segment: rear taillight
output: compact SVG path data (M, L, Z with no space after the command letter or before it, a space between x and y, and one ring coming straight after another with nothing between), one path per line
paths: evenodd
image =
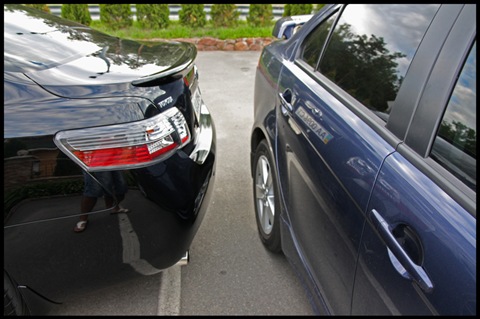
M177 108L173 107L156 116L142 121L88 128L63 131L57 133L54 140L56 145L68 156L88 171L94 171L133 168L137 168L161 161L169 157L178 149L190 141L190 134L185 119L182 114Z

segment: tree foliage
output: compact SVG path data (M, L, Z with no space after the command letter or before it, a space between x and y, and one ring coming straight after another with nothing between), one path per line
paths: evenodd
M283 16L303 15L307 14L311 14L313 10L313 4L286 4L285 3Z
M170 12L168 4L136 4L136 16L138 21L142 27L151 29L158 28L167 28L170 22L169 17Z
M130 4L99 4L100 12L100 21L112 29L117 30L123 28L132 26L133 22L131 9Z
M313 11L315 13L321 10L325 5L326 4L315 4Z
M269 26L273 18L273 9L272 4L249 4L249 12L247 17L247 21L249 25L256 27L262 27Z
M334 32L328 48L320 66L321 72L366 106L381 112L386 112L388 108L387 101L394 101L400 85L403 79L397 75L398 59L406 56L400 52L390 52L386 47L383 37L377 37L372 34L369 38L366 34L360 35L351 32L350 24L343 24Z
M232 27L237 25L240 14L235 4L212 4L210 14L213 26L218 27Z
M201 27L205 26L207 21L206 18L206 14L204 10L204 4L181 4L181 8L178 13L179 15L179 20L182 25L196 28L197 27Z
M476 150L477 146L476 139L476 129L471 128L461 122L455 121L450 122L442 121L439 131L439 135L451 144L459 148L464 150L469 155L476 159Z
M88 8L88 4L62 4L61 9L61 17L67 19L78 22L85 25L90 25L92 19Z

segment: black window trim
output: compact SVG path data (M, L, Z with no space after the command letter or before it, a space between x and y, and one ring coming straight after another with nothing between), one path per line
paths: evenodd
M322 48L316 63L315 70L319 70L320 64L324 56L326 49L328 46L331 40L333 31L334 31L337 25L339 20L343 13L347 5L347 4L341 6L334 11L330 14L326 18L322 20L322 22L327 20L332 16L336 14L337 15L334 20L332 24L331 28L328 33L326 40Z
M447 106L459 75L463 68L464 63L476 38L476 11L467 5L465 5L449 34L439 55L434 65L424 90L419 100L418 105L414 111L411 123L406 133L405 143L423 157L427 157L430 153L439 126L443 117L444 111Z
M408 69L393 105L387 125L387 128L402 140L405 140L420 100L435 64L437 61L445 41L463 6L456 3L456 5L442 5L436 14L431 24L427 30Z
M321 23L325 21L344 7L346 5L341 5L337 4L328 9L318 16L315 16L302 27L303 31L303 35L296 40L298 41L293 42L293 47L291 47L293 54L287 59L291 61L295 61L299 59L301 54L302 49L302 45L308 35ZM334 22L331 30L330 30L325 44L328 43L331 36L331 33L335 26L338 20L338 16ZM321 57L325 48L325 45L324 45L320 54ZM319 59L316 63L318 64Z
M467 4L463 8L455 23L433 68L425 90L421 97L414 115L412 123L406 134L405 145L399 145L398 152L408 159L448 194L458 202L471 214L476 218L476 193L450 172L429 156L446 108L465 62L476 39L476 11L474 5Z

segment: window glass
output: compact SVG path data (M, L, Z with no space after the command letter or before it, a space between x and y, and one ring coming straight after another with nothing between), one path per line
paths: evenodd
M375 111L388 114L404 77L419 45L440 5L390 4L377 5L353 4L347 6L342 14L330 40L325 53L320 63L319 71L367 107Z
M316 68L320 54L325 42L329 32L337 14L334 14L325 21L319 24L306 38L302 45L300 57L304 61L314 68Z
M455 175L473 190L476 192L476 83L476 42L471 50L456 84L444 115L436 138L432 150L431 157L440 164Z

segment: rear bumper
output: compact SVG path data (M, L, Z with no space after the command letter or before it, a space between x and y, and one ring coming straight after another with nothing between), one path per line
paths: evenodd
M105 210L103 200L98 200L94 211L89 214L87 229L81 233L72 232L80 211L81 194L77 193L23 199L5 213L4 232L4 268L20 285L24 285L55 301L62 301L69 296L102 288L136 276L154 274L177 263L189 248L208 208L215 180L216 147L216 136L214 124L207 109L203 105L201 124L197 132L192 153L188 154L182 149L163 162L147 167L122 171L129 187L122 205L131 212L112 215L110 210Z

